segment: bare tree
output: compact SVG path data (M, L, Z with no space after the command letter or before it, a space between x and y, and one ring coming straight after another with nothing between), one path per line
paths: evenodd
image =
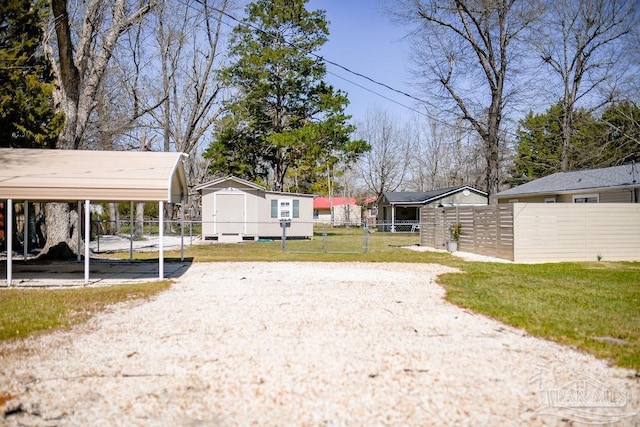
M156 40L159 51L159 67L161 71L160 85L154 89L154 96L162 101L159 109L151 113L153 122L150 126L162 135L163 151L174 150L198 155L201 143L223 111L221 106L223 88L219 83L216 72L225 61L224 50L221 46L226 34L222 30L222 18L229 8L230 0L190 0L178 3L164 2L157 10ZM195 173L196 169L190 168L191 173Z
M207 174L207 165L200 161L203 142L210 142L207 137L223 110L222 103L223 88L217 78L217 71L224 62L226 53L222 46L226 35L222 30L222 19L232 3L228 0L188 0L183 2L162 2L156 10L155 18L156 22L155 35L157 58L154 62L156 70L160 70L160 78L148 79L152 89L151 93L154 100L147 101L148 105L159 102L160 108L152 111L147 122L151 138L157 135L162 142L162 151L178 151L190 154L185 166L189 182L201 182ZM171 205L166 204L165 216L170 217L175 211ZM166 222L167 227L171 227L171 222Z
M509 98L515 91L515 86L510 84L510 76L514 73L518 51L516 44L520 35L541 13L537 1L493 0L405 0L401 7L403 17L418 26L414 33L413 59L418 68L417 76L427 83L426 91L442 101L442 106L450 104L460 117L471 125L483 142L483 157L485 161L485 184L488 191L493 194L499 190L500 176L501 127L503 123L504 107Z
M387 113L378 108L367 113L363 124L358 125L357 138L364 140L371 146L371 150L362 155L357 164L360 176L368 190L378 196L387 191L396 191L404 182L408 170L411 142L411 135L408 129L402 126Z
M131 12L127 11L130 5L124 0L107 1L103 0L91 0L86 3L80 32L72 36L70 16L67 12L67 0L52 0L52 4L58 52L57 72L62 93L62 103L65 116L65 125L58 144L59 148L76 149L83 147L83 139L92 113L95 109L97 96L108 65L121 35L151 10L153 0L144 1Z
M80 16L79 30L74 32L72 19L68 13L67 0L51 0L56 38L57 58L52 63L59 85L60 93L56 95L60 99L65 118L65 124L58 141L58 148L67 149L86 148L86 134L92 115L96 110L99 91L120 37L151 10L154 0L137 2L135 6L124 0L89 0L73 11ZM57 245L65 243L67 248L57 255L69 256L68 249L72 242L78 241L77 236L80 231L75 226L80 207L72 211L69 204L51 203L46 208L46 219L47 241L41 253L46 255L52 247L65 248ZM49 46L45 50L52 53L56 50Z
M472 134L459 123L455 127L442 122L435 118L430 118L426 122L418 123L418 130L411 156L411 177L407 187L415 191L424 191L461 185L467 185L478 186L482 181L483 168L478 163L479 153L481 146L477 140L477 135Z
M627 43L632 41L632 31L638 24L637 2L633 0L549 0L547 14L533 42L540 57L559 80L561 90L562 110L562 135L561 170L566 171L570 169L574 112L578 102L582 100L596 107L615 100L619 82L626 72L624 55ZM598 89L606 93L597 94Z

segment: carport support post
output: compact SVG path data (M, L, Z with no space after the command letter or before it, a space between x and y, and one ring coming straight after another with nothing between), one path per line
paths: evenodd
M86 199L85 202L85 246L84 244L85 252L84 257L85 255L84 267L85 271L84 273L85 281L85 285L89 285L89 278L90 248L90 212L90 200Z
M26 199L24 202L24 224L23 231L24 235L23 242L23 257L25 261L26 261L28 253L29 231L29 226L28 228L29 220L29 216L28 218L29 211L29 207L28 202Z
M7 232L5 236L6 240L7 258L7 286L10 287L12 286L12 256L13 224L13 203L12 199L7 199Z
M184 210L185 206L184 200L181 205L181 224L180 222L181 230L181 262L185 261L184 260L184 226L185 214Z
M134 229L134 217L133 210L134 206L133 201L130 201L130 240L129 261L131 262L133 259L133 249Z
M392 216L391 221L392 222L391 227L391 231L392 233L396 231L395 228L395 205L392 204L391 207L391 212Z
M164 248L163 244L164 226L164 206L163 201L159 201L159 278L160 280L164 279Z

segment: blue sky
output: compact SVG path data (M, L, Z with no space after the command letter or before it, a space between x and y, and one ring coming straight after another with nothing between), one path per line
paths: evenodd
M329 23L329 40L318 54L331 61L390 86L417 96L416 89L409 84L411 75L408 60L408 43L402 37L406 35L407 29L394 24L384 11L379 0L310 0L307 6L308 10L324 9ZM346 111L359 121L365 117L367 110L375 107L388 111L395 117L402 119L412 117L415 113L392 102L344 80L349 80L408 106L414 107L414 103L411 99L384 88L332 65L328 63L327 68L328 74L326 80L335 87L348 93L351 104Z

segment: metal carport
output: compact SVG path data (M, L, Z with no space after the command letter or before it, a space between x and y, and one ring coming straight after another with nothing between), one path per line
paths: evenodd
M17 201L60 202L85 201L85 283L89 282L90 201L114 202L121 201L159 202L159 212L163 212L164 203L186 203L188 191L183 161L186 155L178 152L136 152L0 148L0 200L7 200L7 285L11 287L12 275L12 202ZM163 215L159 215L160 221L159 278L164 278Z

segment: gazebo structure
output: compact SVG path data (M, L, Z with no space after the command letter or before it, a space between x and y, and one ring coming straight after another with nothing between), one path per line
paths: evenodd
M186 203L188 191L183 161L186 155L178 152L140 152L1 148L0 153L0 200L7 201L6 236L7 262L7 285L12 286L12 253L13 203L17 201L36 202L84 202L85 229L84 264L85 285L89 282L90 201L114 202L118 201L159 202L159 212L163 212L164 203ZM164 278L163 218L161 213L160 217L159 278Z

